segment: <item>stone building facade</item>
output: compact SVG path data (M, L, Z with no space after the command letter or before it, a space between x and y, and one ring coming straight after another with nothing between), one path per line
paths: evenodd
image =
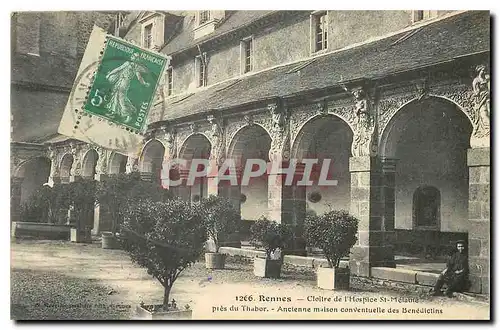
M59 183L83 177L101 179L110 174L131 171L142 171L145 177L158 178L164 159L208 158L220 165L227 158L244 165L246 159L257 158L273 163L298 159L298 168L305 168L308 158L332 159L331 172L337 186L285 186L282 174L272 171L245 186L214 185L214 176L196 183L175 188L176 193L186 199L196 200L209 194L220 194L230 197L241 212L243 228L262 215L276 221L301 225L306 212L322 213L330 209L347 209L360 219L358 241L350 257L351 272L368 277L372 266L394 266L394 248L424 244L425 253L435 253L458 237L468 239L473 292L489 292L490 182L490 100L489 96L490 18L489 12L391 11L199 11L195 12L131 12L119 23L118 36L171 56L170 66L164 75L155 106L151 114L143 148L138 158L129 157L57 136L46 138L35 148L51 159L49 181ZM17 160L13 177L18 177L24 163ZM96 215L95 231L104 229L104 222ZM63 104L53 110L63 113Z

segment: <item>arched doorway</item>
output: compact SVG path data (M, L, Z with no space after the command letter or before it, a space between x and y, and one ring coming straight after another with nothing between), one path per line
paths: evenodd
M349 170L349 159L351 155L351 147L353 139L353 134L351 129L347 123L341 119L335 116L328 115L315 117L306 122L301 129L292 147L292 158L296 158L299 163L304 163L304 159L318 159L317 165L313 167L311 178L312 184L304 187L302 186L296 187L295 200L302 200L306 202L305 206L307 211L319 214L324 213L332 209L339 210L341 209L350 210L350 200L351 176ZM327 180L336 180L336 185L325 185L318 182L322 167L328 165L328 160L330 161L328 169Z
M113 152L110 158L109 167L108 173L112 175L115 174L126 173L127 156L114 152Z
M142 152L139 165L139 169L143 178L149 179L161 185L161 172L165 150L164 146L159 140L153 139L148 142L145 146Z
M82 165L82 178L84 179L93 180L95 176L96 172L96 167L99 156L97 152L93 149L89 149L86 153L83 159Z
M418 253L436 248L436 253L445 254L444 248L439 243L443 235L456 237L468 232L468 180L467 151L472 130L472 126L468 118L453 102L437 97L431 97L419 101L415 101L407 104L397 112L388 124L381 137L381 153L384 158L394 159L396 164L394 178L394 200L393 204L395 223L395 229L398 239L396 246L405 246L407 242L400 242L399 237L407 237L412 243L411 253Z
M194 159L207 160L210 158L211 148L210 140L202 134L198 133L189 136L184 142L179 153L180 158L186 160L189 169L192 169L191 163ZM196 178L193 184L185 187L185 193L180 193L182 198L196 202L203 198L207 197L208 193L208 179L206 175L202 177ZM206 171L201 163L196 170L199 171Z
M262 216L266 216L268 209L268 180L267 173L262 174L264 175L250 179L247 185L230 186L228 181L222 182L227 195L233 202L236 208L240 210L242 222L242 228L241 230L243 237L248 234L250 225ZM228 158L234 161L236 165L238 173L237 175L241 175L241 171L249 159L258 159L269 163L269 152L272 140L267 131L259 125L254 124L244 127L236 133L228 149Z

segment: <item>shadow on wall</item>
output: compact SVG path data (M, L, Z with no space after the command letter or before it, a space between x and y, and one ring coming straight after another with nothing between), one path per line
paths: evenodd
M456 241L461 240L468 241L468 233L460 232L443 232L435 230L413 230L395 229L394 254L396 255L422 257L428 259L439 259L447 256L454 251Z

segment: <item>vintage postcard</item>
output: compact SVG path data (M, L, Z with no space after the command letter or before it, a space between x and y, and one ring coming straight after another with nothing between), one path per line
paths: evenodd
M324 10L73 11L11 12L11 320L30 320L490 320L490 312L490 147L491 17L489 11L463 10Z

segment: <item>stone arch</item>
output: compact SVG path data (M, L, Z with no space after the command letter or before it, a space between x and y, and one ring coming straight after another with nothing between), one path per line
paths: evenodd
M163 161L165 153L165 146L160 140L156 139L150 139L145 145L142 151L141 156L139 162L139 171L145 173L151 173L147 175L151 175L154 182L160 182L161 174L161 170L163 165Z
M318 124L320 125L326 121L334 119L333 120L340 124L342 123L345 125L339 125L350 129L351 135L354 134L354 130L350 123L343 118L334 114L318 114L311 117L303 123L298 127L298 132L292 142L291 158L300 159L302 155L307 147L314 139L315 133L318 133L315 129ZM352 138L351 143L352 145Z
M182 142L179 152L179 158L190 160L196 157L200 157L204 159L209 159L212 147L212 144L209 138L204 134L200 132L189 134Z
M263 143L266 150L262 155L259 154L260 159L265 159L263 160L269 161L269 150L271 146L272 140L271 136L264 126L257 123L253 123L244 126L240 128L233 134L232 134L228 149L227 156L228 159L233 159L237 165L241 163L245 157L245 150L248 143L252 144L251 141L255 141L256 138Z
M317 163L310 173L306 172L304 176L313 182L308 186L298 185L295 189L296 210L300 207L300 213L304 216L307 211L321 214L331 209L350 209L351 175L349 169L349 160L352 155L353 130L349 123L339 116L329 114L327 115L317 115L309 118L301 127L292 145L291 158L296 159L299 164L305 159L318 159ZM329 164L327 180L337 180L337 184L332 186L321 184L319 178L324 166ZM302 219L297 219L298 223ZM304 180L302 175L300 179Z
M204 165L199 165L197 169L193 169L190 162L195 159L202 159L209 160L212 150L212 146L211 142L207 136L199 131L191 134L183 140L179 150L179 158L187 161L187 166L188 174L190 170L203 171L208 171L208 168L202 168ZM179 190L179 196L187 200L190 200L196 202L208 196L208 172L207 175L195 178L194 182L190 182L186 186L184 190Z
M67 153L62 156L60 164L60 168L59 172L61 178L69 178L71 174L71 170L74 160L73 154Z
M393 114L387 119L386 124L382 128L380 136L379 150L379 154L383 157L392 157L391 152L393 149L390 143L389 136L392 130L393 132L398 121L396 120L401 112L406 112L404 111L413 105L423 104L421 103L428 102L433 100L438 101L444 101L454 106L456 110L457 110L466 117L472 128L474 122L472 118L468 111L458 103L450 98L446 96L436 95L429 95L429 97L425 99L421 100L417 98L412 99L404 103L395 110ZM472 134L472 129L469 137L470 138Z
M95 149L91 148L84 155L82 162L82 177L93 179L96 173L96 168L99 157L98 153Z
M19 199L20 203L26 202L31 195L39 188L48 181L50 173L51 161L49 158L42 156L38 157L35 157L28 160L19 165L15 172L18 180L20 180L20 184Z
M115 152L113 152L110 157L108 167L108 173L110 174L114 174L125 173L126 171L126 166L128 158L128 157L122 154Z
M443 97L436 97L432 96L421 100L413 100L408 102L396 112L382 132L379 147L379 153L382 158L389 159L395 163L394 182L394 196L393 201L395 213L395 229L413 230L413 203L414 193L420 186L433 186L440 191L441 207L440 227L435 227L434 231L457 232L466 232L468 228L468 180L467 151L470 146L470 139L473 128L469 116L455 103Z
M237 186L232 186L228 187L229 195L236 209L240 210L241 217L243 221L241 231L243 236L247 236L249 226L262 215L268 215L268 181L267 172L262 175L251 179L247 185L241 185L240 180ZM244 166L247 159L260 159L269 162L269 151L271 147L272 139L267 130L259 124L249 124L239 129L233 136L228 148L227 159L233 161L237 167L241 170Z

